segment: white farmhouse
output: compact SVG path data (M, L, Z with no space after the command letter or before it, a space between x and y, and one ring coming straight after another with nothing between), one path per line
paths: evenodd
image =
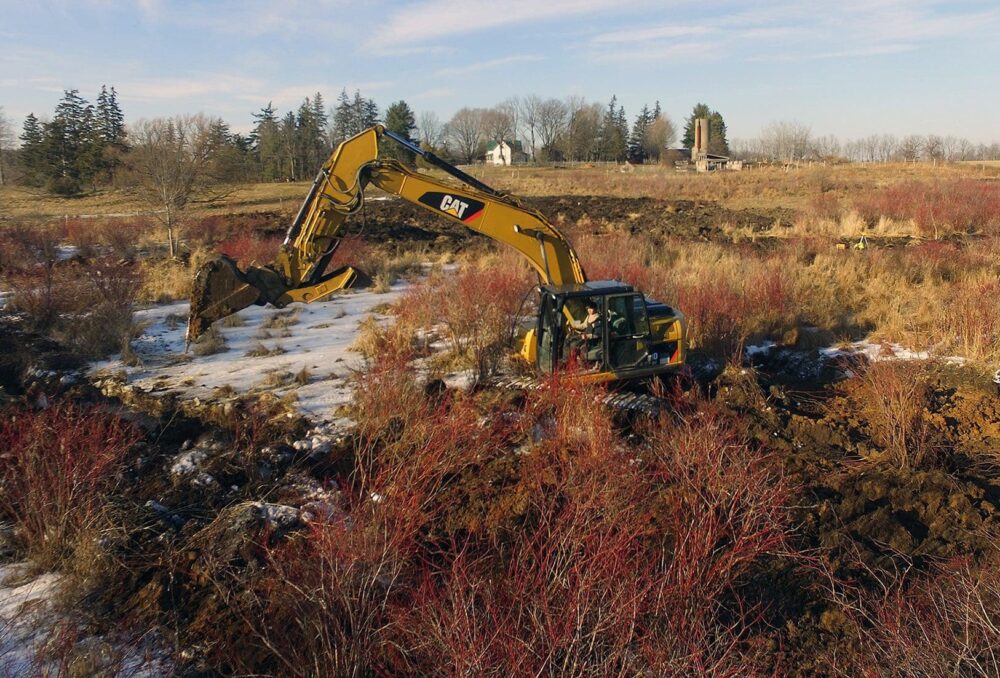
M500 165L508 165L522 163L528 161L528 155L524 151L521 141L517 140L509 143L505 141L499 144L494 141L489 142L485 156L485 161L487 164Z

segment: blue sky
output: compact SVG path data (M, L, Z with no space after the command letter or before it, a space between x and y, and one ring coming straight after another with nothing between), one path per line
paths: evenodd
M732 137L752 137L771 120L796 120L808 124L816 135L833 134L845 138L885 132L949 134L986 142L1000 140L1000 0L837 0L812 2L709 0L418 0L410 3L373 0L223 0L200 2L173 0L0 0L0 106L17 127L28 112L49 116L63 89L76 88L93 101L102 83L116 86L127 119L201 111L223 117L237 130L248 130L252 113L271 101L283 112L319 90L331 104L342 88L357 89L384 106L404 98L417 111L434 110L444 121L461 106L489 106L517 93L563 98L575 94L604 103L616 93L631 119L641 105L659 99L665 111L678 122L701 100L724 114Z

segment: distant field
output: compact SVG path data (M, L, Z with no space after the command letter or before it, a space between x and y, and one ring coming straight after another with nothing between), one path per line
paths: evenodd
M472 175L503 190L526 196L585 195L708 201L715 201L730 209L773 208L808 209L817 194L826 194L848 203L859 192L911 179L925 180L967 178L1000 180L1000 162L960 163L938 166L919 164L805 166L786 169L778 167L752 168L744 171L706 174L679 173L665 166L634 166L599 165L494 167L474 166L465 168ZM131 191L106 189L79 198L61 198L23 187L0 186L0 220L25 219L31 221L48 221L65 217L131 215L149 212L150 208ZM293 213L309 188L308 182L239 185L220 191L218 196L192 204L189 213L196 216L260 211Z

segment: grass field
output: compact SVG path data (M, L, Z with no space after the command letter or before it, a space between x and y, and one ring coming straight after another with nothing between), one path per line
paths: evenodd
M814 165L790 168L760 167L738 172L703 174L678 172L663 166L588 165L504 168L479 165L464 168L474 176L505 191L524 196L581 195L715 201L730 209L767 208L808 209L815 196L822 194L845 200L864 190L912 180L929 181L965 179L1000 181L1000 163L958 163L936 166L924 164L859 165ZM129 216L148 212L152 209L132 191L121 189L104 189L76 198L61 198L23 187L1 186L0 191L0 219L42 221L83 216ZM293 213L309 189L309 182L248 184L218 189L217 195L192 203L189 213L196 216L262 211Z

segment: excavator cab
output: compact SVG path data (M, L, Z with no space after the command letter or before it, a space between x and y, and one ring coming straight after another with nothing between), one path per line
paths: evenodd
M539 313L533 337L526 338L526 343L533 342L535 347L535 366L543 373L565 370L580 374L583 381L616 381L647 377L677 368L682 364L683 315L674 309L649 299L629 285L616 281L590 281L586 283L540 287ZM596 310L598 320L586 323L588 308Z

